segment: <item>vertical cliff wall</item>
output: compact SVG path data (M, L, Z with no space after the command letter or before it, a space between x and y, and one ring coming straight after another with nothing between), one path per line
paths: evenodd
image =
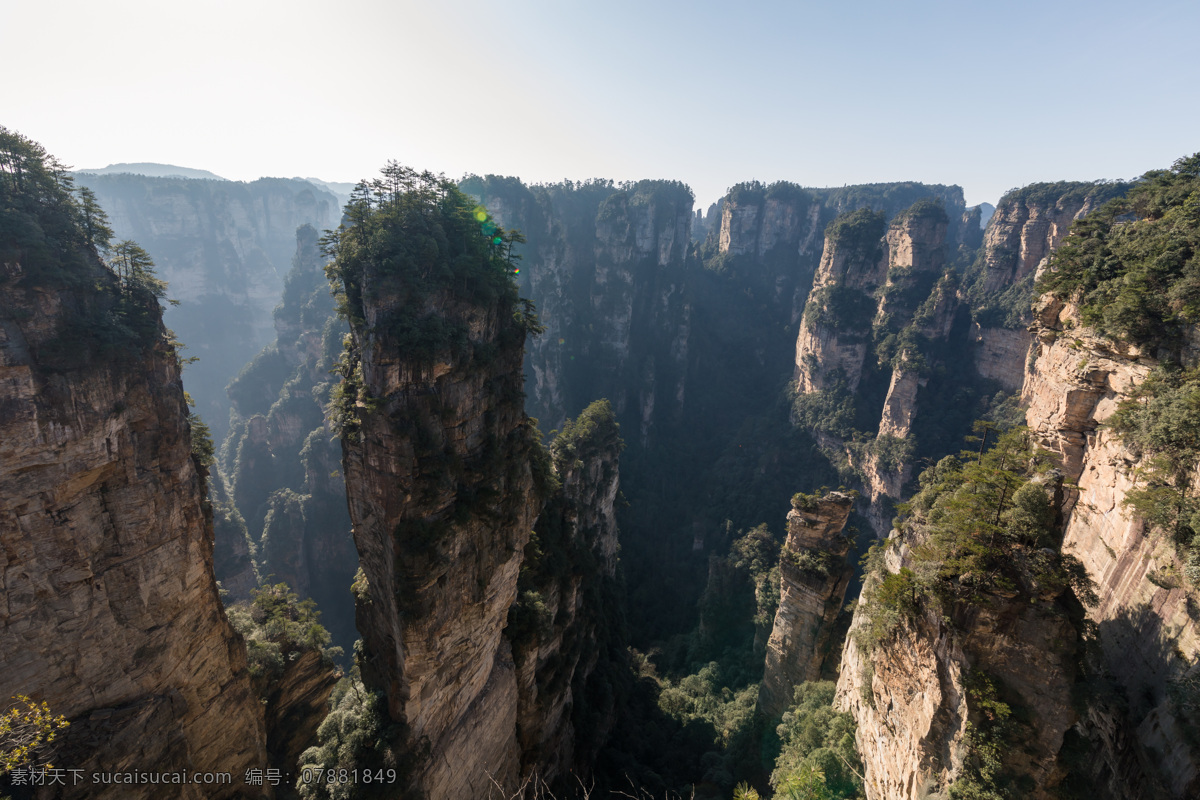
M805 311L796 347L795 376L798 393L809 394L841 387L844 392L855 393L861 380L869 341L865 333L874 314L874 292L884 280L887 270L887 253L881 245L886 226L884 217L863 209L846 217L830 228L821 261Z
M518 736L524 773L572 792L575 778L586 780L616 718L620 699L613 674L628 669L624 647L622 603L616 578L618 542L615 508L619 488L618 456L624 445L609 401L596 401L565 426L551 445L552 467L560 485L541 512L521 568L518 601L510 611L506 637L512 642L519 686Z
M546 333L528 344L526 358L528 409L545 430L555 429L599 396L610 397L616 412L644 446L656 424L678 420L687 390L687 367L691 304L684 268L690 246L691 192L678 182L644 181L618 187L609 182L526 187L517 180L492 177L464 181L463 189L478 198L501 225L521 230L526 238L519 278L522 289L534 302L546 327Z
M218 597L212 567L212 530L192 446L176 354L165 338L151 283L118 279L98 262L82 221L58 180L51 180L31 144L3 131L6 169L0 175L0 196L6 220L17 210L27 213L23 229L4 228L0 291L0 589L6 601L0 609L0 694L30 693L72 722L56 747L55 766L92 772L199 770L233 774L235 783L224 786L179 786L178 797L232 797L247 768L266 766L261 707L251 692L244 647L227 622ZM63 797L161 797L161 786L79 786L64 788Z
M766 648L765 670L759 692L758 709L769 718L778 718L792 704L794 688L802 682L819 680L830 653L834 619L840 613L852 572L852 566L844 559L852 542L842 534L854 503L850 495L834 492L818 500L814 497L801 497L799 506L787 515L787 536L780 558L781 593L772 629Z
M928 587L949 580L977 588L981 582L979 555L946 533L956 526L987 535L986 514L962 517L954 501L942 501L952 483L974 480L969 470L948 457L921 476L921 489L906 513L911 517L875 557L844 652L837 703L852 711L870 797L917 797L952 786L964 793L980 788L1055 797L1054 792L1102 798L1191 797L1197 790L1192 711L1198 647L1187 535L1171 542L1169 514L1143 518L1164 491L1174 491L1172 507L1189 508L1190 479L1163 482L1161 461L1190 434L1188 416L1170 404L1185 396L1195 360L1190 311L1177 301L1187 276L1179 274L1183 260L1161 257L1164 250L1189 253L1195 239L1193 218L1172 213L1186 193L1177 184L1195 180L1195 166L1181 161L1174 170L1149 173L1127 201L1096 207L1131 188L1120 184L1039 185L1006 196L990 226L984 253L968 273L963 297L972 304L979 358L991 353L997 363L977 371L1011 387L1018 372L1031 440L1051 453L1060 474L1051 471L1010 495L1033 516L1019 522L1015 512L996 510L995 521L1013 512L1010 542L1026 542L995 566L1009 581L995 584L985 605L959 602L930 614ZM1063 486L1043 512L1028 504L1038 483ZM1027 357L1003 339L1025 335L1016 329L1032 320L1032 345ZM1057 517L1054 536L1029 539L1030 520ZM1052 291L1029 311L1036 276ZM1088 214L1081 235L1065 240L1067 226ZM989 547L1010 548L994 532ZM1037 559L1048 558L1060 565L1050 570Z
M979 406L983 392L974 386L976 375L959 370L962 352L968 346L956 272L948 268L950 219L942 205L925 199L896 215L888 224L883 216L863 209L838 219L828 227L822 262L807 303L795 348L795 400L792 419L816 434L826 452L856 474L864 490L867 512L878 535L885 535L890 523L890 504L902 496L914 456L934 454L967 423L959 418L969 406ZM947 418L942 407L952 396L959 410Z
M410 788L433 799L484 796L495 782L511 791L521 771L516 735L518 690L511 648L502 632L515 597L522 554L541 504L533 467L538 435L523 411L522 348L531 320L523 316L496 226L474 217L473 205L452 186L394 168L388 196L378 204L353 206L352 226L342 229L333 269L345 293L352 334L343 368L342 409L344 464L354 536L369 589L359 598L357 614L363 641L362 672L364 683L385 693L387 713L404 730L396 747L414 756Z
M1063 743L1077 719L1071 696L1076 679L1078 603L1072 592L1081 585L1072 561L1054 548L1061 477L1021 429L993 439L996 447L967 463L948 456L920 475L921 490L911 501L902 524L885 543L872 548L869 571L844 648L835 706L854 715L868 798L924 798L953 787L955 795L1054 797L1069 771Z
M1153 530L1126 502L1130 492L1146 481L1140 473L1150 462L1104 424L1158 363L1135 346L1119 343L1080 324L1079 307L1046 297L1037 311L1033 359L1022 391L1029 423L1044 445L1060 455L1067 482L1077 487L1068 497L1064 550L1078 556L1095 584L1100 603L1087 614L1097 628L1099 653L1092 668L1115 682L1121 701L1099 698L1092 702L1084 730L1097 747L1096 777L1113 797L1192 796L1200 780L1200 758L1180 725L1182 711L1171 696L1172 686L1186 680L1200 654L1193 589L1179 577L1185 569L1165 533Z
M709 556L723 546L724 521L748 529L762 522L761 511L776 498L838 481L807 435L790 426L781 396L790 373L801 312L821 256L825 226L841 211L872 207L891 217L923 198L939 197L952 212L945 236L954 243L962 239L962 196L957 188L894 183L814 191L789 184L736 186L709 215L707 239L689 254L683 232L692 219L685 186L647 181L619 187L607 182L526 187L515 179L492 176L466 179L462 185L504 224L520 228L527 236L519 278L549 330L530 345L526 363L529 410L547 431L597 397L610 397L630 446L621 463L630 506L619 514L627 539L628 587L635 604L657 610L633 620L634 636L673 634L692 626ZM800 471L808 482L797 487L794 476ZM882 403L887 377L876 390Z
M972 335L977 345L973 361L980 376L997 381L1008 392L1019 392L1025 376L1026 359L1031 342L1028 328L1032 321L1030 310L1035 296L1033 282L1038 271L1067 234L1073 222L1094 210L1106 201L1127 191L1130 185L1122 183L1059 182L1035 184L1007 193L1000 201L987 225L982 252L964 277L973 317Z

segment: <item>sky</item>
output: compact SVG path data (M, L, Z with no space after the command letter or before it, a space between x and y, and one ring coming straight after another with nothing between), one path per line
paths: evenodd
M0 124L30 137L74 169L146 161L205 169L234 180L300 176L352 182L373 176L388 159L455 177L470 173L516 175L530 183L593 178L682 180L706 206L737 182L788 180L810 187L907 180L961 185L968 203L996 202L1005 190L1037 181L1130 178L1200 150L1200 57L1195 46L1200 6L1195 0L984 2L973 0L776 2L510 0L506 2L377 0L210 0L44 0L39 4L0 0L7 75L0 83Z

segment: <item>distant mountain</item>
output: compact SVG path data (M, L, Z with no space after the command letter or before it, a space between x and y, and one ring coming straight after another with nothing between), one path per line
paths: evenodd
M155 177L168 177L196 179L227 180L207 170L195 169L173 165L144 162L138 163L119 163L96 169L86 169L76 170L80 173L105 174L124 173Z
M996 208L993 204L986 202L979 204L980 214L980 225L981 229L986 228L988 222L995 212Z
M357 184L348 182L331 182L312 177L307 177L302 179L318 187L323 188L332 193L338 198L339 203L339 207L344 207L349 200L352 192Z

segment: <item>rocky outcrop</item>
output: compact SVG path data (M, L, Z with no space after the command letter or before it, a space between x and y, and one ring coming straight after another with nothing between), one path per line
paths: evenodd
M990 718L971 682L982 674L1005 688L1006 699L1028 714L1021 749L1003 745L1000 753L1008 770L1027 777L1028 798L1051 798L1065 771L1058 760L1064 737L1076 720L1070 701L1074 672L1075 630L1065 614L1053 606L1031 605L1028 599L994 596L987 604L962 608L948 621L931 612L903 624L893 640L866 653L859 646L857 633L866 622L858 614L846 641L834 707L854 714L868 800L914 800L933 796L962 775L963 763L972 751L971 726L977 728Z
M820 499L805 500L800 507L790 511L787 518L787 536L780 559L781 592L772 630L766 646L765 669L758 700L758 710L769 718L779 718L792 703L794 687L803 682L819 680L831 653L831 637L834 621L841 609L853 570L845 558L851 540L843 534L853 503L851 496L838 492L833 492Z
M861 478L867 515L880 537L890 528L890 501L900 500L915 450L911 437L923 400L933 408L949 387L939 385L928 391L929 374L951 360L961 306L953 274L945 273L949 221L943 206L925 199L900 213L887 225L883 216L862 210L836 220L828 229L824 253L805 311L795 350L795 421L812 429L826 451L848 462ZM874 424L855 438L866 441L848 445L853 428L869 420Z
M1007 392L1016 393L1021 389L1031 338L1028 329L1031 319L1029 310L1035 298L1033 280L1069 231L1072 223L1128 189L1128 184L1116 183L1061 182L1035 184L1006 193L987 224L982 251L970 271L968 291L975 321L972 333L976 346L974 356L975 369L980 376L997 381Z
M816 393L842 384L847 392L854 393L861 379L868 346L866 331L875 312L874 293L884 280L887 273L887 252L881 244L887 226L882 216L864 210L852 213L830 229L811 293L806 304L795 352L795 376L797 391L802 394Z
M742 273L743 280L753 285L758 299L772 310L772 322L794 326L801 316L821 257L827 226L838 216L866 208L883 214L887 220L924 198L940 202L954 218L953 237L956 242L970 238L970 226L959 187L905 183L845 187L841 189L809 189L782 181L768 186L755 182L736 185L723 200L719 225L710 229L710 244L731 269Z
M1025 376L1025 364L1032 339L1027 330L992 327L985 327L975 322L972 329L974 341L977 347L974 360L977 373L983 378L994 381L1007 392L1015 394L1021 390Z
M333 194L306 181L266 178L250 183L123 174L79 174L78 183L91 189L109 217L117 238L135 239L154 256L160 276L167 280L179 306L166 309L165 322L200 360L187 367L187 384L201 414L212 427L218 443L226 437L230 404L223 390L241 367L276 337L271 325L272 311L279 302L295 244L296 227L308 224L320 231L337 225L341 205Z
M1033 275L1067 234L1072 223L1122 191L1112 184L1075 183L1034 184L1006 194L1001 200L988 224L984 237L985 293L996 295L1027 277Z
M475 220L451 204L429 208L450 231L443 246L468 248L458 255L432 250L447 270L430 280L410 262L400 266L365 258L354 247L342 252L337 263L350 306L351 335L345 368L343 458L354 537L368 588L357 600L357 622L364 641L360 667L365 685L384 693L387 713L400 731L393 747L414 757L408 790L433 799L485 796L494 785L513 792L521 770L516 731L518 704L517 673L503 629L516 596L521 557L542 502L532 466L538 445L536 431L524 413L521 364L527 325L505 267L496 261ZM409 235L404 217L388 217L388 209L405 207L398 201L370 221L370 209L359 209L361 222L340 234L345 243L370 226L395 225L394 239ZM459 202L452 184L437 187ZM467 271L465 279L454 280L457 270Z
M1141 462L1104 423L1157 362L1135 348L1113 342L1080 325L1077 308L1046 297L1038 307L1034 353L1023 391L1028 423L1044 445L1061 457L1067 483L1078 487L1069 494L1063 549L1079 558L1096 587L1099 603L1087 613L1097 628L1100 654L1096 672L1110 675L1127 699L1124 710L1093 703L1086 732L1098 746L1104 768L1097 770L1114 797L1163 796L1192 797L1200 784L1200 759L1181 730L1168 690L1171 684L1187 678L1200 653L1194 602L1184 584L1157 576L1182 574L1182 567L1165 535L1153 533L1124 501L1136 483ZM1130 759L1128 744L1140 755Z
M244 646L225 618L214 579L211 518L204 502L204 482L194 460L178 359L165 337L154 298L119 289L115 278L91 258L90 265L62 282L43 280L11 261L0 272L0 585L5 600L0 610L0 696L28 693L72 721L56 748L54 764L89 774L134 771L208 771L232 774L230 786L176 786L174 796L189 798L229 797L239 790L246 768L266 766L262 711L251 691ZM57 797L161 798L159 786L78 784ZM121 333L105 327L119 301L123 313L140 319L144 338L112 348L105 345Z
M343 675L332 667L318 649L306 649L299 652L290 652L282 675L270 684L264 698L265 722L269 763L280 765L294 774L301 753L317 740L317 731L329 707L329 700L338 681ZM280 798L298 797L294 789L295 781L288 781L290 785L280 787L276 795Z
M613 668L624 663L623 641L616 623L622 612L616 577L618 543L615 509L619 486L618 457L623 446L613 411L607 401L597 401L567 425L552 444L553 469L562 485L541 513L521 571L518 602L510 612L506 636L512 642L519 693L517 728L524 773L552 785L586 778L614 722L619 698L610 681Z

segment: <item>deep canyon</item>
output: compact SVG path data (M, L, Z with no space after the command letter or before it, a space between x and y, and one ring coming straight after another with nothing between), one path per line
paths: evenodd
M31 140L0 128L0 698L26 694L71 724L1 779L13 798L305 797L555 797L1188 798L1200 794L1200 542L1194 485L1200 438L1197 324L1200 170L1192 157L1133 182L1038 183L1008 192L994 208L967 207L958 186L886 183L826 189L747 181L699 211L686 184L670 181L527 184L514 177L468 176L457 182L392 165L348 199L302 180L235 181L61 172ZM86 774L228 772L228 785L34 784L32 769L50 763ZM155 262L121 261L133 238Z

